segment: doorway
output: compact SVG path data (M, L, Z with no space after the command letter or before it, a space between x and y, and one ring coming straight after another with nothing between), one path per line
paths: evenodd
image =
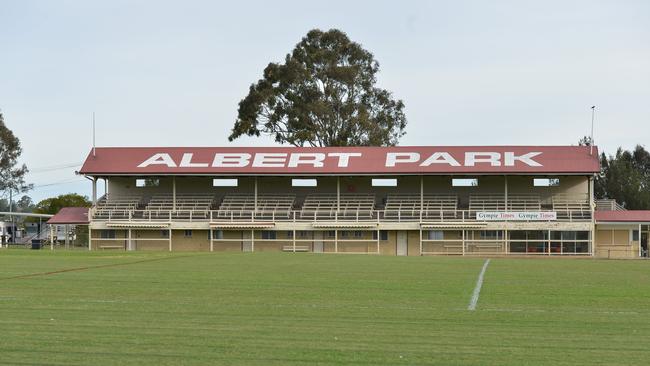
M397 239L396 252L397 256L407 256L408 254L408 241L407 232L405 231L397 231Z

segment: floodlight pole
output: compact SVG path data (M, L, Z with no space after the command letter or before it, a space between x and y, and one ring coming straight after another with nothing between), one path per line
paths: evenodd
M591 109L592 109L591 124L590 146L590 155L593 155L594 137L594 126L595 110L596 106L592 106Z

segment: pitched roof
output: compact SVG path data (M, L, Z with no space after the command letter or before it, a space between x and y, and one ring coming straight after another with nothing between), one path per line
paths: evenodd
M595 211L595 218L597 222L646 222L650 223L650 210L628 210L626 211Z
M446 175L481 174L593 174L599 172L598 150L582 146L421 146L400 146L396 147L334 147L320 148L298 147L105 147L96 149L96 155L90 152L80 172L87 175L129 175L140 176L173 175L362 175L442 174Z
M63 207L60 211L47 221L48 224L61 225L68 224L72 224L83 225L89 223L88 212L89 214L89 208L83 207Z

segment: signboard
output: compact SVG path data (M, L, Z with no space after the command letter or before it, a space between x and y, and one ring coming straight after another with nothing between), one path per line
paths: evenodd
M589 147L581 146L551 147L530 146L418 147L397 146L393 147L325 147L321 148L281 147L185 147L117 148L97 148L90 153L81 170L81 174L132 175L220 175L224 174L275 175L363 174L386 175L415 174L488 174L529 173L534 174L591 173L600 171L597 152L589 156Z
M548 212L550 211L543 212L533 211L501 212L497 211L491 212L476 212L476 219L480 221L553 221L557 220L557 212Z

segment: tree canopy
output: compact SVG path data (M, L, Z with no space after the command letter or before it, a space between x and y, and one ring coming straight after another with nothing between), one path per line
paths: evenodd
M629 151L619 148L614 156L609 156L602 152L600 159L602 173L596 178L595 185L595 194L597 198L605 198L614 199L623 206L628 209L650 209L650 154L642 145L637 145L634 150Z
M28 170L25 164L19 165L18 160L22 152L22 149L19 140L5 124L2 113L0 113L0 191L12 190L14 192L25 192L33 187L25 182L25 176Z
M325 32L314 28L309 32L285 59L284 64L270 63L264 70L262 79L250 86L248 95L240 101L237 118L229 138L230 142L243 135L258 136L263 133L274 137L276 142L300 146L394 146L405 133L407 121L404 112L404 102L393 99L390 92L375 86L379 65L374 56L359 44L351 41L344 32L334 29Z
M74 193L65 194L50 198L45 199L39 202L34 210L35 213L48 214L56 214L61 208L66 207L90 207L92 204L88 198L89 197L84 196Z

